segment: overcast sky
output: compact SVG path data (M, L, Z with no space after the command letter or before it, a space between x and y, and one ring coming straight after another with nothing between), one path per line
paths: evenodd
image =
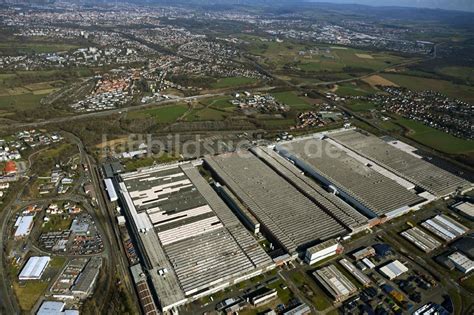
M474 12L474 0L310 0L308 1L319 2L342 3L353 3L369 5L378 6L406 6L413 7L436 8L443 9L458 10L469 11Z

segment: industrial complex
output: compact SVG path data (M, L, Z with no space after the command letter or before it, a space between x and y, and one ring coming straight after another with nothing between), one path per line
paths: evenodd
M167 310L173 307L212 293L221 290L225 287L252 277L274 268L274 263L218 195L208 184L191 163L178 165L163 166L121 175L118 185L126 214L131 222L137 236L145 267L149 274L163 310Z
M110 201L119 203L121 214L121 224L129 226L137 246L140 263L132 266L131 271L143 308L155 314L158 308L167 311L264 273L298 257L310 265L343 252L342 242L355 234L422 207L433 200L459 191L472 188L470 183L431 164L383 140L356 130L343 129L294 139L268 146L255 146L250 149L210 156L200 160L155 166L127 173L106 172L104 184ZM352 252L355 265L347 259L340 259L338 263L364 287L370 287L375 281L361 271L361 267L377 270L391 280L406 272L408 268L397 259L378 268L368 257L376 256L376 250L369 246ZM315 270L314 277L336 301L344 301L357 291L357 287L347 279L334 264ZM453 240L467 232L467 228L445 216L440 215L421 223L423 227L445 240ZM440 241L417 226L400 233L426 254L442 246ZM461 266L469 265L463 257L454 256ZM417 167L405 167L407 163Z

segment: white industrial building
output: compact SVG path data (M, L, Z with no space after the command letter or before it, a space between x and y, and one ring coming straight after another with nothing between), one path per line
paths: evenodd
M332 295L337 302L343 301L349 297L353 294L357 292L357 287L345 276L333 265L331 265L326 267L319 269L313 273L314 277L321 283L328 293Z
M469 229L448 216L441 214L443 215L438 215L422 223L421 225L428 230L444 240L449 242L468 232Z
M16 228L14 235L16 239L25 237L29 235L33 226L33 222L34 216L19 216L14 225Z
M412 228L407 230L400 234L416 246L422 250L427 253L432 251L440 246L441 246L441 242L440 242L430 235L417 227Z
M369 286L373 283L372 282L369 277L368 277L351 263L351 262L344 258L344 259L339 260L339 263L350 273L362 284L365 286Z
M387 264L379 269L381 273L387 277L388 279L392 280L398 277L404 273L408 271L408 268L399 261L398 260L394 260L394 261Z
M461 202L454 205L453 208L465 216L471 219L471 220L474 219L474 204L470 202L464 201L466 202Z
M43 301L41 305L36 314L37 315L79 315L79 311L77 310L66 310L65 308L66 304L64 302L56 301Z
M473 261L466 256L459 252L455 252L447 257L451 260L454 264L458 270L466 274L473 270L474 270L474 261Z
M117 201L118 199L113 183L111 179L109 178L105 178L104 181L106 188L107 193L110 201L113 202Z
M310 265L334 255L341 253L343 249L342 245L336 240L332 239L311 247L306 250L305 259L306 263Z
M42 275L43 274L51 259L49 256L34 256L29 258L29 259L23 268L19 275L19 280L23 281L24 280L36 280L41 279Z

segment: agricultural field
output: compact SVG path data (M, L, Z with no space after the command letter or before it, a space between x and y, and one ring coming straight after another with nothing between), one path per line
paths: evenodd
M223 88L231 88L245 86L252 85L258 82L258 80L253 78L241 77L228 77L230 78L225 78L219 79L214 83L212 84L212 88L220 89Z
M432 90L437 91L446 95L450 97L459 99L463 100L467 102L474 103L474 87L472 86L454 84L454 83L448 81L421 77L413 76L402 74L385 73L380 76L398 85L414 90L418 91L427 90Z
M376 106L372 103L367 101L363 101L356 100L349 102L347 106L350 109L356 112L367 112L372 110L376 108Z
M285 91L287 92L280 92L272 93L272 94L278 101L287 105L293 110L308 110L314 107L307 101L301 97L299 96L294 92L290 91Z
M450 154L466 154L474 152L474 141L461 139L439 130L427 126L419 122L401 118L395 121L395 123L409 130L406 135L416 141L437 150Z
M184 118L185 121L218 121L226 119L229 115L230 114L224 111L215 109L208 107L203 107L201 108L195 108L188 113Z
M48 53L62 51L67 51L81 47L75 44L60 43L48 42L28 42L10 41L0 42L0 54L7 55L19 55L39 53Z
M363 81L355 81L353 82L344 83L336 85L330 92L336 93L337 95L342 97L351 96L363 96L379 92L379 90L367 83Z
M470 67L454 66L447 66L443 67L437 68L434 70L438 73L459 79L467 81L474 82L474 69Z
M276 70L289 69L299 71L317 73L347 72L352 73L365 73L383 69L408 60L407 58L384 52L374 52L358 49L344 47L296 43L290 42L277 42L271 41L263 42L257 38L251 38L247 49L252 54L258 56L264 64L271 68Z
M84 69L77 69L73 70L55 70L33 71L20 71L9 73L4 73L0 74L0 109L5 115L20 111L30 111L39 107L43 98L59 90L65 86L69 80L90 75L94 72L90 70Z
M203 101L203 103L207 106L217 109L229 111L233 111L235 109L235 105L231 104L230 101L232 98L228 96L224 96L222 97L214 98Z
M186 104L178 104L176 105L172 105L155 108L137 111L135 111L128 113L127 118L131 120L136 119L154 118L158 124L165 124L174 122L189 110Z

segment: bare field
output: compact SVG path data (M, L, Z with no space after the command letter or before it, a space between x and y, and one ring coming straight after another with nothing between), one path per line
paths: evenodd
M372 56L368 54L357 53L355 54L358 58L365 59L374 59L373 56Z
M374 87L378 85L385 86L389 86L398 87L398 85L393 82L378 75L372 75L372 76L365 78L361 81L363 81Z

